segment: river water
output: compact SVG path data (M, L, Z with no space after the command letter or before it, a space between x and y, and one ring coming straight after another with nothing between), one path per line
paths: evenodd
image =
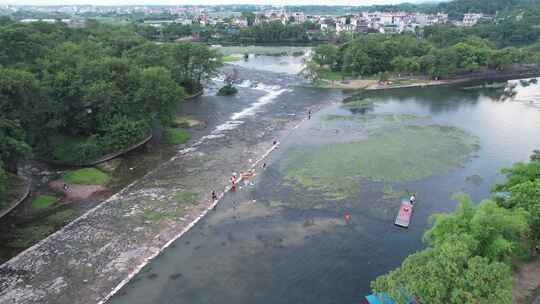
M533 150L540 148L540 137L536 134L540 127L540 87L535 84L525 86L516 81L515 97L502 100L502 88L450 87L393 90L371 93L368 97L375 104L371 110L351 111L340 104L342 97L339 92L316 90L290 84L298 84L296 58L289 70L283 68L286 58L258 56L248 64L239 64L244 81L240 86L240 95L230 101L246 104L242 110L232 113L227 121L215 126L205 140L221 136L249 137L260 129L256 123L266 118L276 122L290 115L299 115L306 108L334 101L282 138L280 148L268 161L266 168L251 183L245 184L236 192L227 194L218 207L149 264L109 302L114 304L131 303L355 303L370 290L369 285L376 277L398 266L407 255L423 248L422 234L430 226L429 215L453 210L457 204L451 198L454 193L466 192L476 201L487 197L493 184L504 179L497 171L518 161L526 161ZM417 191L419 196L410 228L402 229L392 225L400 198L405 190ZM184 110L193 115L207 111L203 103L192 103ZM259 69L270 61L273 72ZM427 136L433 136L433 143L419 143ZM346 223L343 214L350 214L353 219ZM357 166L359 172L349 175Z

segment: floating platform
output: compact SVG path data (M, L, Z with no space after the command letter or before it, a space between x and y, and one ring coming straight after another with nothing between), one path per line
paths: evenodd
M409 201L407 198L402 198L400 208L395 220L395 225L398 226L406 228L409 227L410 222L412 216L413 206Z

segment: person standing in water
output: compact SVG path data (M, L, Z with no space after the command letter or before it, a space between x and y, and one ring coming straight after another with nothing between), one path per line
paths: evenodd
M311 110L308 110L308 120L312 119L311 118L312 112Z
M410 204L413 205L415 203L416 199L416 193L413 193L410 198Z
M352 215L351 214L347 212L344 217L346 225L347 224L349 224L352 219Z
M213 201L217 200L217 196L215 191L213 189L212 194L212 199Z

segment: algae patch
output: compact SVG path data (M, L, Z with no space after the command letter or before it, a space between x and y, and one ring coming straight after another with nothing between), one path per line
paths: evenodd
M293 150L282 164L281 169L286 182L311 190L320 191L330 198L337 199L343 199L356 192L359 188L361 179L364 178L372 181L401 182L419 180L435 174L441 174L461 165L469 159L471 155L478 147L477 138L457 128L437 125L417 126L411 125L389 128L385 128L377 131L366 139L349 143L327 145L304 150L300 149Z

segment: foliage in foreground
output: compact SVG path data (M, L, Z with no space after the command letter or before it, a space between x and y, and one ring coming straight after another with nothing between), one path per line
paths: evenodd
M530 163L518 163L511 167L500 171L507 176L507 182L496 185L492 191L507 194L507 198L502 197L498 197L498 203L505 208L514 209L521 208L529 212L529 221L531 225L532 233L531 237L535 240L540 240L540 160L534 160L534 154Z
M385 275L378 277L371 285L375 292L385 292L400 303L406 303L409 298L413 296L422 303L446 304L453 303L473 303L498 304L511 303L512 289L512 273L509 260L524 249L523 241L529 230L526 211L519 209L511 210L500 207L493 201L485 200L475 207L468 196L462 195L457 197L461 202L455 213L434 215L435 225L425 233L425 240L430 244L429 248L409 256L400 267Z
M540 163L535 152L529 163L516 163L513 167L501 170L507 177L506 182L496 185L493 189L495 201L485 200L475 207L467 196L462 195L458 197L461 202L455 213L434 215L435 225L425 233L424 239L431 246L427 249L409 256L400 267L378 278L371 284L374 292L387 292L400 303L405 303L408 297L413 296L425 303L511 303L512 287L512 272L510 267L513 260L528 257L533 247L540 239Z

